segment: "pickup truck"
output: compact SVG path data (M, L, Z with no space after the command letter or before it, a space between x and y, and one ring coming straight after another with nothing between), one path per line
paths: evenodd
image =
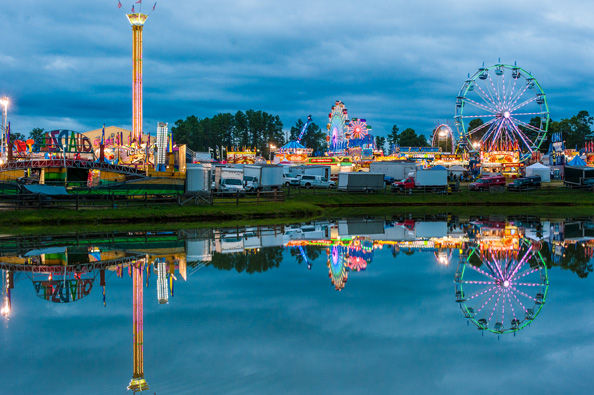
M538 189L541 187L541 180L540 176L531 176L527 177L523 177L515 179L512 183L508 184L507 187L508 191L524 191Z
M500 187L504 188L506 184L504 176L484 176L469 185L469 190L474 191L484 191L488 190L493 187Z
M301 175L300 175L283 174L283 183L286 187L293 186L299 186L300 184Z
M397 181L391 184L391 190L394 192L403 192L408 191L412 192L414 190L421 190L429 192L439 192L441 191L446 192L448 188L448 185L428 185L418 186L415 181L415 177L409 177L401 181Z
M303 175L300 180L300 186L308 189L311 188L327 188L325 189L333 188L337 185L334 181L330 181L318 175Z

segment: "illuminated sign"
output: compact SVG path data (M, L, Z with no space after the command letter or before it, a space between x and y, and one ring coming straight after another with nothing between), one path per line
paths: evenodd
M93 153L93 148L90 139L82 134L74 131L64 130L52 130L54 131L46 132L40 145L40 152L56 152L79 153Z

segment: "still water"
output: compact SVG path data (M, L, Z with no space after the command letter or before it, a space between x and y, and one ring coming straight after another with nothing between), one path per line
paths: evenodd
M0 238L2 289L0 336L1 358L0 393L116 394L136 390L160 394L201 393L544 393L591 393L594 380L590 370L594 363L594 289L593 278L594 221L590 219L543 220L525 217L443 218L339 219L287 226L222 229L180 229L167 232L124 232Z

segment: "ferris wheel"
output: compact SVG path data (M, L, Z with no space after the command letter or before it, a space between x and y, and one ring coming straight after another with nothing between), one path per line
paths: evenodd
M538 150L546 138L550 117L546 96L541 86L531 73L516 65L497 64L489 67L482 66L464 82L456 99L455 122L459 135L459 146L470 151L501 151L518 150L523 154L522 158L527 159L534 151ZM478 122L479 118L483 123Z
M345 135L347 134L349 121L348 118L348 112L343 102L341 101L336 101L332 107L329 116L329 121L327 126L330 148L331 151L343 150L347 148Z
M521 237L518 250L498 251L489 248L483 249L476 247L472 248L466 259L461 262L455 275L456 301L459 305L465 317L476 325L479 330L486 330L498 334L516 332L522 329L537 317L545 303L549 285L546 264L538 250L539 244Z

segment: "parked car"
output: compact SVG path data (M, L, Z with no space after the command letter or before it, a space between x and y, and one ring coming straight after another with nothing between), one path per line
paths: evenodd
M300 186L307 188L334 188L337 184L333 181L328 180L317 175L303 175L300 180Z
M301 175L297 175L283 174L283 183L286 187L293 186L299 186L300 184Z
M515 179L513 182L507 185L507 189L510 191L523 191L537 189L541 187L541 176L530 176L528 177L523 177Z
M505 187L506 185L505 177L501 176L483 176L474 182L469 185L469 190L474 191L483 191L488 190L493 187Z

